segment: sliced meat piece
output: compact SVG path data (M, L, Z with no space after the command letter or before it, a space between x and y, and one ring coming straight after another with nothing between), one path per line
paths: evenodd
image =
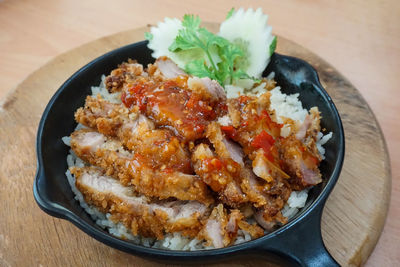
M270 232L274 230L277 226L282 225L287 223L287 219L282 215L280 211L275 214L274 216L270 216L269 211L265 209L258 210L260 211L255 212L254 217L258 224L262 226L266 231Z
M124 84L127 83L134 81L136 77L144 75L148 75L143 72L143 66L135 61L131 60L127 61L129 62L125 62L119 65L118 68L113 70L110 75L106 77L105 82L106 87L110 93L118 92L122 89Z
M242 96L236 99L230 99L228 105L235 108L240 111L240 121L237 121L238 127L229 126L227 127L221 127L227 136L236 141L242 146L245 153L252 162L253 172L259 177L265 180L269 185L269 187L279 184L282 179L288 179L289 175L282 170L280 157L277 140L280 138L280 131L281 125L273 121L267 109L270 104L270 92L262 94L258 99L246 96ZM247 180L245 188L249 188L249 184Z
M272 197L271 194L275 194L275 192L270 192L271 188L278 188L282 187L282 191L286 192L288 189L286 183L281 183L280 181L283 177L288 178L288 176L264 156L264 151L260 149L254 152L260 154L254 159L253 164L256 164L254 169L261 175L265 177L266 183L258 179L251 170L244 162L243 158L244 156L241 147L235 143L226 139L219 126L217 123L211 123L207 129L206 135L214 146L217 156L226 161L233 161L237 163L235 167L236 172L234 181L240 186L241 190L246 196L246 200L253 203L257 207L268 205L278 210L281 205L279 198ZM227 194L225 191L225 197Z
M230 244L236 239L238 232L239 229L243 230L250 234L252 238L257 238L263 236L264 232L262 228L257 225L256 223L252 224L249 224L245 219L244 215L238 210L231 210L228 216L228 221L225 228L227 238L224 239L230 240Z
M223 192L224 193L220 195L220 200L227 205L231 207L238 208L242 205L242 204L247 202L247 198L245 194L243 192L239 184L235 181L227 184Z
M245 231L250 234L250 235L254 240L254 238L258 238L264 235L264 231L263 228L262 228L255 223L251 224L245 221L246 220L242 220L238 222L238 226L240 229Z
M246 222L242 213L238 210L232 210L228 212L221 203L212 210L211 214L204 224L203 230L199 233L198 239L203 239L207 240L206 246L213 246L216 248L220 248L225 247L233 243L238 233L238 228L247 231L253 238L257 238L263 235L264 231L260 227L256 225L252 225Z
M275 205L274 201L268 194L271 187L278 184L286 189L286 184L280 183L281 177L289 178L289 177L264 156L264 151L261 149L252 153L257 153L257 155L253 161L253 171L264 177L261 177L269 183L260 182L248 166L244 162L243 158L244 156L241 147L235 143L225 138L225 136L217 123L211 123L207 129L206 135L214 146L216 154L221 158L226 161L232 160L238 164L235 168L237 173L234 177L236 182L240 187L242 191L246 196L247 201L252 202L257 208L266 205Z
M314 107L310 109L309 113L305 118L302 124L299 126L295 135L298 140L305 142L310 138L316 140L318 133L321 129L320 124L320 113L318 109L318 107Z
M150 82L146 79L139 79L130 87L125 90L122 95L122 100L129 109L136 105L143 114L145 114L155 121L158 126L167 127L174 130L178 134L186 141L193 141L203 137L205 129L209 122L215 119L224 112L224 103L216 102L210 102L201 95L191 91L187 87L187 78L179 76L177 79L170 79L158 82Z
M132 123L127 123L122 126L118 135L121 140L124 140L124 145L136 152L134 153L141 155L142 159L150 166L154 168L169 169L182 172L189 174L193 174L193 171L188 150L185 144L168 129L154 129L154 123L142 115L139 115L137 119Z
M243 160L244 154L242 148L237 144L230 140L228 140L222 132L220 127L217 122L212 122L207 126L206 136L210 141L213 145L218 156L224 159L231 159L237 163L242 166L244 165Z
M192 162L196 173L213 191L218 193L220 200L224 203L232 207L237 207L246 202L246 198L242 191L236 178L239 178L240 165L229 159L221 159L215 156L207 144L199 144L194 150L192 154Z
M307 115L304 120L303 122L300 126L295 136L296 136L297 139L301 141L306 137L307 132L310 127L312 122L311 117L312 116Z
M257 98L256 99L252 105L255 105L257 110L257 113L260 114L265 111L268 111L270 108L271 103L270 99L271 95L271 92L266 92L262 94Z
M236 238L238 233L238 229L244 230L250 234L252 238L256 238L261 237L264 233L264 232L261 227L260 227L255 224L250 224L245 220L245 216L238 210L231 210L229 215L228 220L226 227L226 233L231 241L232 243Z
M271 135L275 137L279 137L280 126L272 121L270 117L274 115L269 112L270 103L270 99L271 93L267 92L258 97L252 96L243 95L236 98L228 99L227 103L228 109L228 113L231 119L232 123L235 128L245 128L250 131L255 133L252 135L256 135L263 130L269 129Z
M119 182L112 178L103 174L98 168L88 167L81 168L73 167L70 171L75 175L76 181L76 186L83 195L85 200L88 204L93 205L102 212L111 214L111 220L123 223L135 236L139 234L146 237L155 237L158 239L162 239L165 233L180 231L185 235L192 237L196 236L202 226L199 220L206 215L208 208L204 205L195 201L166 201L152 202L146 197L133 192L131 187L122 186Z
M227 97L225 91L221 85L216 81L212 80L208 77L199 78L197 77L190 77L187 82L188 84L188 88L194 92L195 92L200 95L205 99L211 101L226 101Z
M291 182L295 190L301 190L307 187L318 184L322 181L321 175L318 166L322 159L316 144L317 140L317 136L320 130L320 114L317 107L315 107L310 109L310 114L306 116L304 121L295 134L293 134L279 140L279 151L283 169L292 177Z
M278 149L275 143L280 136L280 130L281 126L273 121L268 111L270 103L270 93L268 92L263 94L258 98L247 96L241 96L235 99L229 99L228 104L229 114L234 126L221 127L225 134L231 139L239 143L242 147L244 152L253 163L253 171L260 177L269 183L277 183L274 173L270 173L271 169L284 177L289 176L280 170ZM256 152L261 152L261 154Z
M157 59L155 63L155 66L157 66L163 76L168 79L173 78L175 78L181 75L187 75L184 71L177 66L173 61L166 57L161 57Z
M162 169L158 170L148 166L142 159L140 155L131 153L124 150L120 142L114 139L110 139L99 133L92 130L85 129L77 131L71 134L71 148L77 156L93 165L103 168L106 172L106 174L114 177L120 180L123 185L133 185L137 191L146 195L163 199L174 197L181 200L197 200L203 203L209 204L214 202L205 183L198 177L194 175L190 175L168 169Z
M279 150L283 168L283 170L291 176L290 181L292 185L294 190L302 190L310 186L315 185L321 182L322 180L320 172L318 166L320 162L321 158L317 150L317 152L310 151L310 149L293 135L287 137L280 140ZM318 153L316 156L315 153Z
M273 182L274 178L272 176L272 172L268 165L267 164L268 160L265 158L264 154L261 149L260 150L256 152L256 156L253 161L252 164L254 174L261 178L270 183Z
M269 113L269 101L270 93L268 92L263 94L258 98L250 96L240 96L240 97L228 100L228 111L234 128L230 131L229 137L240 144L243 148L246 155L250 155L255 149L251 144L254 138L264 132L273 138L273 140L280 137L280 128L283 126L271 120L273 115Z
M255 207L259 207L263 206L267 204L267 197L263 191L265 187L261 183L254 174L249 168L242 168L241 173L242 182L241 183L241 188L246 195L249 201L252 202Z
M228 142L217 123L212 123L208 126L206 134L208 138L213 145L215 149L216 154L221 158L227 160L231 160L237 163L235 170L237 175L235 175L238 179L238 183L241 187L241 191L245 193L249 201L257 203L261 206L266 204L266 201L263 199L262 194L257 188L261 188L261 186L256 180L254 176L244 165L243 157L244 157L242 149L236 144L231 141ZM207 156L213 155L210 148ZM196 151L192 154L195 155Z
M276 216L280 211L283 207L287 201L292 191L287 181L285 180L278 180L278 182L272 186L264 181L260 180L249 168L242 168L241 174L242 180L241 187L243 191L246 195L249 201L252 202L254 207L265 210L265 212L269 217L265 218L271 218Z
M122 124L126 115L127 117L130 111L123 106L116 104L111 103L102 99L99 95L96 99L96 97L88 96L85 102L85 106L78 109L75 113L75 120L79 123L91 128L99 129L104 134L112 136L116 136L116 131ZM132 115L136 117L136 113ZM121 114L125 114L122 117Z
M283 126L277 123L272 119L274 115L270 113L269 108L269 92L262 95L257 99L253 97L243 96L228 101L228 108L235 109L240 111L240 121L236 121L237 128L224 128L231 138L242 146L245 153L253 163L253 169L255 173L269 183L271 187L275 187L283 183L282 179L287 179L291 177L290 181L294 190L301 190L309 186L321 182L321 177L318 169L318 165L321 159L316 146L317 133L319 132L319 113L317 108L310 109L310 114L305 121L296 134L297 138L293 135L283 138L280 137L280 128ZM231 119L234 125L235 115L231 115ZM230 115L235 113L233 110Z
M253 171L257 176L263 179L269 183L273 183L282 178L288 179L290 176L281 170L281 168L274 163L272 162L277 162L277 159L272 161L265 156L265 151L262 149L258 149L257 151L253 152L253 154L254 158L252 163Z
M237 234L238 228L238 224L244 217L239 210L232 210L230 214L229 213L228 221L226 226L226 230L231 240L235 238Z
M77 110L75 117L77 121L89 127L96 129L101 133L110 136L118 137L127 148L135 151L135 153L140 154L147 163L155 168L165 168L183 172L189 174L193 173L187 148L169 129L155 129L154 123L142 115L127 109L123 104L113 104L100 98L94 98L89 96L86 100L85 107Z
M305 136L301 139L300 139L314 157L317 157L320 162L322 158L322 157L319 152L316 144L317 142L317 138L318 134L321 130L320 121L320 113L318 109L318 107L314 107L310 109L310 113L307 117L311 122L309 127L308 128ZM297 138L297 133L296 136Z
M204 239L208 241L206 246L213 246L216 248L221 248L229 245L230 241L228 235L226 235L226 226L228 222L228 218L225 210L222 204L220 204L212 210L211 214L207 220L203 229L200 233L198 239Z
M254 217L258 224L262 226L265 230L269 232L273 231L274 227L278 224L276 222L266 221L263 217L263 212L261 211L259 211L254 214Z
M321 118L320 113L318 107L314 107L310 109L310 117L312 122L311 125L308 130L308 135L311 136L317 136L318 132L322 131L321 130L320 121Z

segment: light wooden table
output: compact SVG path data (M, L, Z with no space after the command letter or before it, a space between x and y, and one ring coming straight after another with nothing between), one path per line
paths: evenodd
M400 1L395 0L375 1L309 1L224 1L135 1L131 0L109 1L88 0L84 1L70 0L57 1L51 0L0 0L0 98L3 99L20 82L33 71L55 56L72 48L103 36L156 22L167 16L180 17L185 13L199 14L203 20L221 22L231 7L248 6L256 7L261 6L270 16L269 22L273 27L273 31L306 47L328 61L347 77L363 95L375 113L385 135L391 158L393 183L391 204L385 228L376 248L367 263L368 266L394 266L400 264L399 248L400 244L400 170L400 123L398 119L400 112L400 92L397 81L400 68ZM4 241L0 235L0 266L3 266L1 245Z

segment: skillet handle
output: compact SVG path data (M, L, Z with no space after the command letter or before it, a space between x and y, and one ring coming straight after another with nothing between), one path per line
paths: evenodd
M278 233L268 241L265 245L261 243L258 247L259 252L265 251L274 253L289 259L293 262L301 266L322 266L326 267L331 266L340 266L327 250L322 239L321 230L321 219L323 204L308 213L302 220L283 231Z

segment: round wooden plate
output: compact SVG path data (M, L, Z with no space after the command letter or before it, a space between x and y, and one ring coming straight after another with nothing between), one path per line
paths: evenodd
M50 98L63 82L82 66L99 56L118 47L143 39L143 34L148 28L144 27L109 36L84 45L58 56L33 73L16 88L6 99L0 109L0 130L1 134L0 153L0 204L0 266L9 266L41 265L48 266L80 266L84 265L103 266L117 265L154 266L154 262L130 255L108 247L85 234L69 222L51 217L40 210L33 199L32 188L36 167L35 143L37 127L42 113ZM384 224L390 196L391 177L388 154L384 138L373 114L365 101L357 90L340 74L331 66L313 53L286 39L279 37L277 52L304 59L317 69L322 83L336 104L343 121L346 139L346 151L343 169L337 185L330 196L325 207L322 219L322 235L328 249L336 260L342 265L360 265L365 262L376 244ZM257 265L261 261L254 259L222 263L219 266L236 264ZM215 31L219 25L209 22L207 27Z

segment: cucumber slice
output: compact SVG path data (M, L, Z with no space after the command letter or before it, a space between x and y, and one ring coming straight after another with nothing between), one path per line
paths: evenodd
M164 21L159 22L157 25L150 28L149 40L148 46L153 52L152 57L157 59L158 57L165 56L169 57L172 60L180 67L183 68L185 64L179 60L179 57L168 49L175 39L178 34L178 31L183 28L182 24L180 20L176 18L165 18Z
M237 67L243 70L250 76L256 78L260 78L262 73L270 61L270 47L273 42L274 37L271 33L272 28L267 23L268 16L264 14L260 8L256 10L251 9L245 10L241 8L236 11L220 25L220 32L217 34L240 46L245 53L245 57L235 63Z

